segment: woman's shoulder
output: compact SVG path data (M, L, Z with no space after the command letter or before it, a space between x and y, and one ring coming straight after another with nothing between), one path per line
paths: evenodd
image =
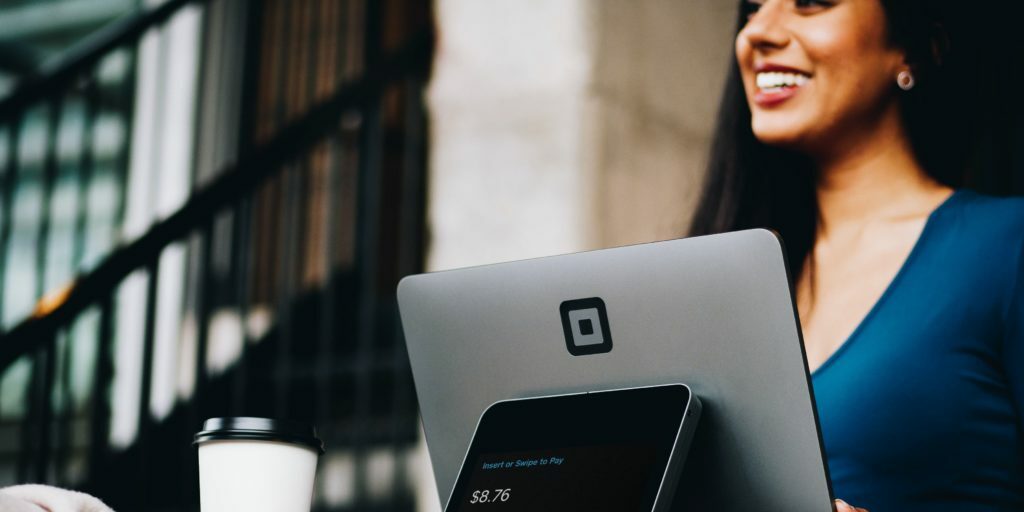
M1024 197L996 197L961 188L937 210L932 220L937 226L933 233L944 241L940 247L947 259L964 258L962 262L977 272L984 273L991 272L1003 276L1008 272L1016 272L1024 259ZM984 260L984 265L966 264Z
M969 189L959 189L950 202L953 207L956 221L970 232L979 235L991 235L1004 242L1011 240L1024 240L1024 197L1020 196L1000 197L983 194Z
M1024 197L995 197L962 188L946 204L940 222L943 226L942 241L936 246L940 251L939 258L943 265L954 265L962 281L971 283L970 289L979 291L975 298L987 297L994 301L992 305L1001 311L1007 311L1008 306L1022 290L1017 285L1024 273Z

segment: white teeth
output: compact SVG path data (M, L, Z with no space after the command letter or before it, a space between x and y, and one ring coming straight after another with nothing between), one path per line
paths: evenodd
M757 87L761 89L772 89L784 87L799 87L805 85L809 82L810 78L806 75L794 73L772 72L757 73L756 80Z

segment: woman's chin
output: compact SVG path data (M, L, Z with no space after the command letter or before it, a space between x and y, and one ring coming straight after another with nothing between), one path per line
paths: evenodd
M795 149L801 146L804 139L803 133L791 130L759 130L755 128L754 133L757 140L766 145L790 149Z
M821 124L820 120L812 118L805 114L785 113L762 113L753 115L751 126L753 134L758 141L764 144L800 152L814 153L819 145L828 141L828 127Z

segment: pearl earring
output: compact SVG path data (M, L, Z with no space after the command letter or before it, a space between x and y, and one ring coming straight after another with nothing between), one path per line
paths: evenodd
M908 70L904 70L899 73L897 79L897 83L900 88L905 91L909 91L914 88L916 82L914 77L912 73Z

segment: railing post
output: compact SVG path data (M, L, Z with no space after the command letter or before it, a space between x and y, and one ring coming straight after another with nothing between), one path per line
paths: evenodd
M135 83L134 78L138 53L135 48L123 50L127 53L128 69L125 74L124 82L117 94L125 101L120 107L120 114L124 121L124 127L125 133L131 133L134 126L134 113ZM122 188L127 186L128 180L131 148L128 142L122 144L116 158L115 168L118 173L116 182L122 184ZM118 205L115 223L123 223L127 205L126 191L123 189L119 196L120 200Z
M400 213L398 231L398 248L397 275L398 279L415 272L421 268L423 222L422 215L425 198L425 179L423 165L426 155L424 129L426 124L421 98L422 84L418 78L412 78L403 84L403 106L404 110L403 129L404 136L402 154ZM393 399L392 440L397 445L408 435L409 424L415 425L417 420L414 414L416 399L412 392L413 388L411 371L409 367L407 350L399 317L396 313L393 320L395 343L392 374L395 381L395 389ZM407 487L405 471L396 471L395 495ZM405 459L401 450L396 455L398 466L402 466Z
M196 319L196 351L194 361L194 381L191 395L185 408L185 416L183 438L187 441L200 427L208 412L207 401L202 394L209 384L209 375L207 361L208 335L212 304L212 296L210 288L213 244L213 235L214 221L212 216L205 220L199 229L198 258L198 268L194 270L200 275L196 282L194 312ZM180 483L185 501L199 501L198 480L189 478ZM198 467L197 452L191 448L183 453L183 466L191 477L196 475L195 471Z
M6 135L8 148L3 177L2 190L2 219L0 219L0 328L7 327L2 324L6 316L5 304L7 264L7 259L13 223L13 202L19 176L18 169L18 156L24 112L19 112L9 122Z
M291 388L292 342L292 300L295 295L295 285L296 249L299 239L296 235L300 217L299 210L301 204L299 192L300 164L292 163L286 165L283 171L280 192L283 211L280 216L278 231L281 236L281 255L278 267L278 281L275 291L278 298L276 308L275 317L277 328L277 347L278 353L273 370L273 380L275 387L274 411L276 416L283 418L289 417L289 392Z
M32 366L27 396L27 412L22 423L22 446L25 447L19 467L19 479L24 482L48 483L49 479L49 469L52 433L52 399L55 370L56 331L48 330L42 334L43 344L31 354Z
M234 369L231 411L233 415L241 415L245 413L247 379L248 375L248 368L249 346L251 342L248 324L251 262L252 258L251 251L251 207L252 203L247 197L240 200L233 211L233 221L234 241L232 249L234 253L234 267L236 283L235 294L235 302L241 325L241 349Z
M147 509L148 476L150 471L148 456L152 415L150 410L151 404L157 297L158 297L160 257L158 254L147 266L148 280L146 298L143 338L142 365L140 400L137 421L138 432L136 440L138 464L139 485L134 486L133 490L137 497L135 504L139 510Z
M84 99L84 107L82 133L82 150L79 156L78 183L78 190L75 217L74 238L72 252L72 268L77 272L84 261L86 251L89 207L89 190L93 183L95 134L93 128L98 109L99 96L97 80L94 76L90 76L83 91Z
M105 296L99 304L100 315L97 340L98 344L95 369L91 410L89 473L93 478L100 477L106 473L104 465L109 452L110 419L112 409L110 401L110 386L114 378L113 330L115 313L112 296Z
M378 261L378 251L380 244L380 212L382 141L381 100L383 91L377 90L372 98L367 98L361 107L362 122L359 144L359 206L357 215L356 264L359 292L357 326L357 346L354 356L354 366L356 393L354 443L356 459L355 484L357 505L367 501L367 448L371 414L373 345L376 334ZM364 70L373 71L380 65L380 50L382 34L382 1L363 0L366 31L364 36L363 61Z
M36 450L36 427L33 423L38 415L35 397L38 385L38 361L33 359L33 355L38 358L38 354L28 354L24 356L30 366L30 370L28 382L28 388L25 393L25 416L21 418L20 443L22 449L18 457L16 473L18 481L27 482L34 478L32 466Z
M41 353L43 360L42 380L40 384L40 394L37 398L40 412L38 465L36 475L36 482L50 482L50 471L52 446L53 420L53 394L56 371L56 331L50 331L45 334L48 340Z
M276 190L282 210L279 217L279 224L273 228L277 230L278 260L276 283L271 287L277 298L275 309L277 357L275 359L271 380L275 387L273 406L274 414L280 418L288 415L287 401L290 385L291 339L291 312L289 307L294 261L292 257L294 244L293 215L297 205L288 202L288 193L293 187L296 162L291 160L282 164ZM279 74L276 78L278 96L273 113L273 131L278 134L291 117L294 106L289 101L290 86L295 71L289 68L290 60L295 58L293 41L296 37L294 28L299 19L296 9L287 9L288 2L277 0L284 11L279 18L278 29L280 36L279 45L274 57L275 67Z
M59 376L61 403L61 408L55 422L56 438L54 453L55 475L54 482L59 486L68 486L66 475L67 462L72 440L70 428L70 422L75 413L73 398L71 378L71 366L73 362L72 354L73 334L73 324L67 327L57 338L57 350L54 357L59 357Z
M336 236L339 196L338 189L341 183L342 149L338 132L329 136L326 146L325 177L326 190L324 194L323 213L323 234L322 257L324 286L321 291L318 357L316 368L318 394L319 398L316 409L317 413L317 420L329 418L332 405L332 375L335 365L334 349L338 303L336 295L338 291L337 280L334 271Z
M62 96L57 96L50 100L47 115L47 129L42 178L42 204L40 210L41 217L36 240L36 285L35 296L38 300L46 295L46 277L52 202L54 186L58 171L58 145L59 127L63 112L64 100Z

